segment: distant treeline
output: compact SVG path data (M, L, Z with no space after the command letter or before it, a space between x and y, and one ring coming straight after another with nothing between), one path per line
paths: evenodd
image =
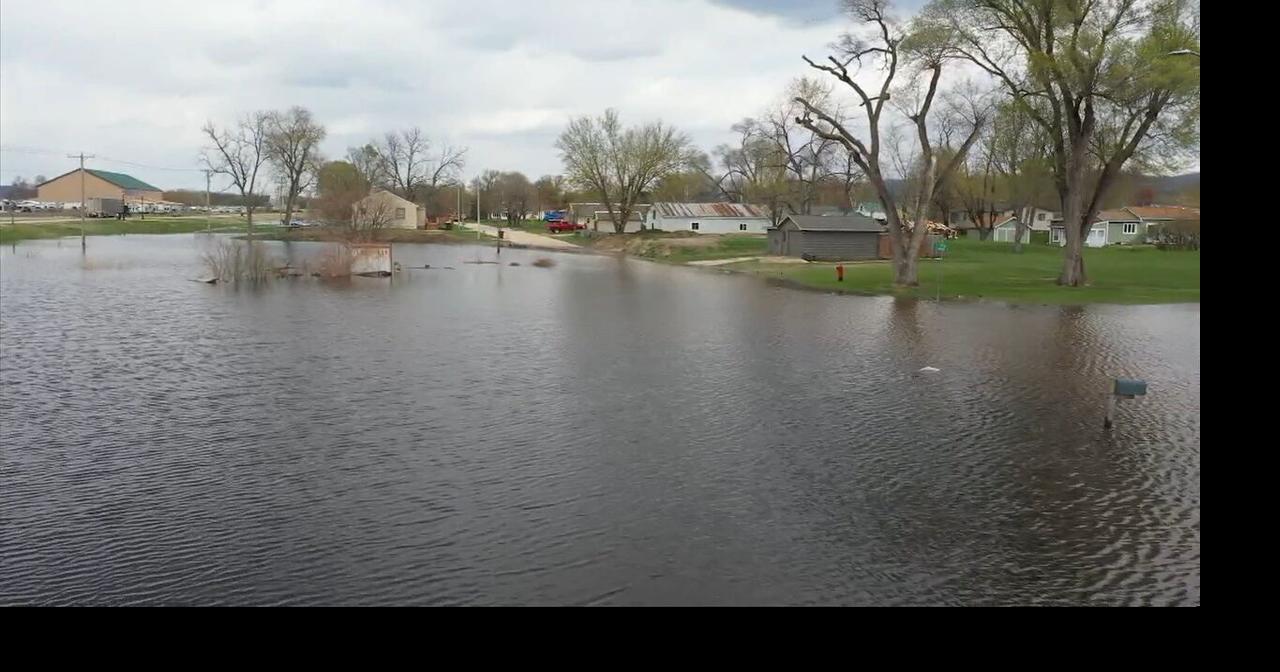
M269 205L269 196L264 194L256 194L246 199L237 194L220 193L214 192L209 194L209 201L212 206L239 206L248 205L251 200L256 207L264 207ZM206 196L204 191L182 189L162 192L164 200L189 205L204 205Z

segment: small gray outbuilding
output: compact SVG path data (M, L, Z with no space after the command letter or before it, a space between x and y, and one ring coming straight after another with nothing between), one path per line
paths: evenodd
M879 259L879 239L884 227L881 223L872 218L857 214L845 216L788 215L781 220L778 225L768 231L768 246L770 255L802 257L810 260L833 261Z

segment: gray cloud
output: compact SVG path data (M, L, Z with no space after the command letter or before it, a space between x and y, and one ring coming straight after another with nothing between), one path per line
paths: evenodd
M807 74L799 54L820 54L844 26L829 2L826 19L797 21L706 0L549 0L537 3L473 0L467 3L372 0L356 6L345 0L223 0L215 11L163 0L126 0L103 4L50 0L41 4L0 2L0 135L5 145L47 150L0 153L0 182L16 175L59 174L69 168L64 153L81 149L103 156L96 167L122 170L164 187L203 187L195 161L204 142L199 131L206 119L225 124L252 110L304 105L330 129L323 152L331 157L390 130L418 125L437 142L469 146L467 175L486 169L521 170L532 176L561 171L553 140L570 117L616 107L630 124L659 118L691 134L704 150L729 139L729 126L779 98L790 79ZM106 36L162 35L171 48L159 49L151 39L101 39Z
M794 21L823 21L835 18L840 12L840 0L790 0L780 2L776 0L714 0L719 4L763 15L771 15Z

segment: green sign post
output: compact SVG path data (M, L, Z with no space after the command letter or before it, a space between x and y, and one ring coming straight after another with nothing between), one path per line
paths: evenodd
M938 257L937 261L938 275L936 295L936 300L940 302L941 295L942 273L942 258L947 248L945 240L939 240L934 243L934 252Z

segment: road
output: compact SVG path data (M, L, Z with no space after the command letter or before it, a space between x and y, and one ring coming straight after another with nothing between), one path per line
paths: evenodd
M515 229L507 229L502 229L504 239L514 245L557 250L581 250L579 246L549 236L531 233ZM497 238L499 229L491 225L471 223L463 224L467 229L474 230L477 226L484 235Z

